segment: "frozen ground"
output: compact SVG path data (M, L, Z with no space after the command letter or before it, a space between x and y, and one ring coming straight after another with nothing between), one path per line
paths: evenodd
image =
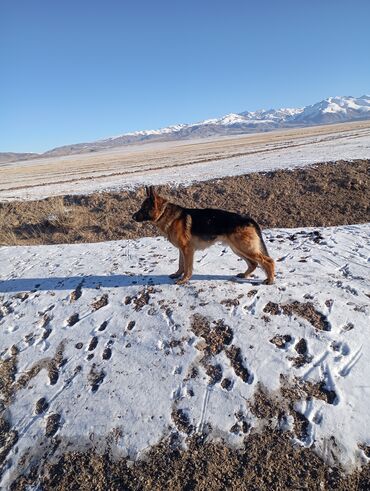
M234 137L149 144L115 148L110 150L67 156L29 160L1 165L0 201L19 199L39 199L55 195L91 193L97 191L130 188L144 184L180 183L184 184L219 177L286 168L294 168L321 162L370 158L370 121L346 124L332 125L300 129L285 130Z
M369 224L322 229L266 230L267 245L277 264L276 285L261 285L262 272L254 279L229 281L246 266L231 252L220 245L198 253L195 264L195 274L188 286L177 286L166 276L176 270L177 251L162 238L91 244L0 248L0 351L2 359L15 367L14 380L7 389L11 395L5 413L19 439L0 441L7 448L2 485L6 490L18 465L29 469L32 455L50 456L55 449L55 437L61 438L60 450L78 448L109 441L117 452L135 458L169 433L191 434L196 430L207 432L232 444L241 443L245 434L263 424L250 406L261 385L276 394L283 384L294 387L296 398L293 409L283 424L296 444L312 447L330 462L334 457L345 465L369 461L363 450L370 445L370 400L369 367L370 345Z

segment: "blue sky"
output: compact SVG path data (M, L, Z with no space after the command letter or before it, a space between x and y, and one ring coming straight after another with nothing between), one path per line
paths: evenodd
M370 2L366 0L188 0L184 1L78 0L0 0L0 151L42 151L65 144L86 141L136 130L157 128L177 123L188 123L233 112L263 108L296 107L311 104L331 95L360 95L370 92Z

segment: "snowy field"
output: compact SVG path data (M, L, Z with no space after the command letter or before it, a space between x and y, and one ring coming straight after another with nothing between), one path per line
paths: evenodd
M360 122L290 130L284 130L233 137L145 144L122 147L97 152L48 158L42 158L11 163L1 165L0 200L29 199L39 199L56 195L93 193L94 191L115 190L149 184L179 183L184 184L220 177L287 168L294 168L321 162L370 158L370 122Z
M276 285L262 286L263 272L250 280L237 280L232 276L245 269L245 264L222 245L197 253L194 278L186 286L177 286L166 276L177 269L177 251L165 239L157 238L90 244L0 248L0 352L2 358L15 362L16 372L11 389L13 398L5 412L19 438L8 449L1 486L6 490L19 463L26 471L31 463L30 453L48 456L52 455L54 436L63 439L58 451L110 444L118 454L138 457L164 437L176 431L184 437L199 429L234 445L240 445L246 433L260 428L263 422L251 408L254 396L261 387L283 399L282 387L295 387L294 408L283 422L294 443L313 448L329 462L335 457L347 467L369 461L363 449L370 444L370 396L369 373L370 341L369 224L321 229L270 230L265 233L270 254L277 262Z

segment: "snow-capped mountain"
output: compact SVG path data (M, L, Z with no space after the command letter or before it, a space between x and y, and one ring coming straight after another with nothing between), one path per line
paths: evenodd
M365 95L358 98L350 97L330 97L314 105L306 106L302 112L295 117L295 121L299 123L302 122L305 124L320 124L331 123L361 119L366 119L370 118L370 96Z
M370 119L370 95L364 95L357 98L349 96L330 97L312 105L301 108L287 108L260 110L252 112L246 111L239 113L231 113L224 116L189 124L178 124L159 129L137 131L103 139L94 142L71 145L55 148L44 155L60 155L70 153L80 153L118 146L151 141L165 141L238 134L266 131L278 128L289 128Z

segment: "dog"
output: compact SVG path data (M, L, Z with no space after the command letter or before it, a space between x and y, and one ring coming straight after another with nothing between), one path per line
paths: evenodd
M139 210L131 217L138 222L149 221L154 222L173 245L179 249L179 263L178 270L169 277L177 280L176 284L184 284L192 277L193 268L194 250L202 250L219 241L229 245L235 254L245 260L248 267L246 271L237 275L240 278L246 278L255 270L258 265L264 270L267 276L265 284L273 284L275 275L275 267L273 259L269 256L259 225L253 219L248 216L218 209L197 209L186 208L170 202L156 193L153 186L146 187L146 197Z

